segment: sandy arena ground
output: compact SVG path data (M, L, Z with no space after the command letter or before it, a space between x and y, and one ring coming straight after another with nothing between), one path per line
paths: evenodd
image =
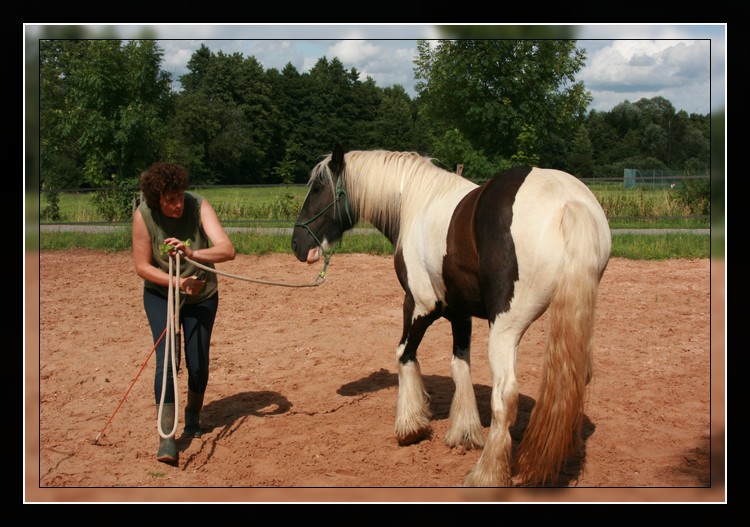
M482 452L448 448L443 442L453 388L450 371L450 328L442 319L429 329L418 353L434 416L432 438L404 448L397 445L393 432L397 384L395 349L400 336L402 292L394 274L392 257L334 254L323 286L308 288L276 287L220 276L220 306L213 338L210 379L203 415L203 438L182 439L182 422L177 432L180 460L176 468L155 461L158 440L153 395L153 347L142 303L141 280L134 274L130 252L64 251L27 255L26 426L25 502L311 502L624 501L724 501L724 263L706 259L657 262L611 259L600 290L595 341L595 369L585 416L585 456L568 489L464 489L459 486ZM217 265L220 271L256 279L297 283L310 283L321 268L299 263L291 255L239 256L235 261ZM545 337L544 316L531 327L521 342L517 367L520 390L519 422L525 422L536 398ZM472 373L484 427L489 428L491 378L487 362L487 322L474 322ZM184 405L187 380L183 370L178 380Z

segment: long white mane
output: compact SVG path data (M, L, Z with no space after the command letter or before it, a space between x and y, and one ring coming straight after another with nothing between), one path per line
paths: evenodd
M472 182L433 164L432 159L413 152L396 152L380 150L356 151L345 153L345 168L343 184L351 203L352 209L356 211L359 219L371 222L374 226L401 225L400 232L404 232L416 219L419 214L432 203L436 202L440 197L476 187ZM328 178L330 184L332 176L327 166L332 156L328 154L311 172L311 182L317 178ZM400 245L400 235L396 245Z

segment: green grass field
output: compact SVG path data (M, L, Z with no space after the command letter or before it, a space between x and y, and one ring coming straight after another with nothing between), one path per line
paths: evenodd
M660 227L683 228L709 228L709 218L682 218L688 216L696 216L687 204L683 203L677 190L666 188L643 188L625 189L614 184L598 184L590 186L608 217L619 223L612 228L653 228ZM212 203L222 221L241 221L245 222L279 220L293 222L308 190L305 185L287 185L260 187L211 187L190 189L201 194ZM43 212L50 206L42 195L38 207L45 222L62 222L87 223L108 222L108 219L97 213L92 192L68 193L59 193L60 220L48 220ZM129 217L122 217L114 221L129 222ZM133 197L137 197L137 191L133 191Z
M662 260L684 258L723 258L723 239L715 239L710 236L699 234L618 234L613 236L611 256L640 260ZM26 241L27 249L52 250L64 250L74 248L94 249L109 252L129 251L131 246L130 229L126 228L120 231L103 233L67 232L44 232L28 234ZM259 254L284 253L291 254L290 237L282 235L260 234L243 232L229 234L239 254ZM354 231L347 232L335 251L339 254L356 253L388 255L393 254L393 245L381 234L358 234Z
M711 227L709 218L691 214L689 209L680 203L674 189L625 189L615 184L592 186L592 190L608 215L611 229L706 229ZM292 227L308 189L302 185L259 187L214 187L190 189L201 194L212 203L225 227ZM41 232L38 237L27 237L27 246L37 246L42 250L53 250L74 247L84 247L108 250L127 250L130 246L130 216L108 221L97 212L91 193L59 193L60 218L57 222L44 219L41 223L68 223L119 224L128 229L114 233L85 233L75 232L55 233ZM612 255L636 259L703 258L718 255L723 258L723 240L695 234L619 234L613 237ZM233 233L232 237L239 253L260 254L272 252L290 252L288 236L252 233ZM393 246L381 234L361 235L355 231L347 234L337 250L341 252L359 252L379 254L390 254ZM27 222L44 216L43 212L48 205L44 197L35 199L27 199Z

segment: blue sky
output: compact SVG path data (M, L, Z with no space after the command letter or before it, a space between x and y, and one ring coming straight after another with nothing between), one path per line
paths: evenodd
M162 67L176 79L187 71L185 67L193 52L203 43L214 52L241 53L245 56L254 56L266 68L282 68L289 62L301 73L308 71L320 57L338 57L346 68L355 67L363 79L369 76L381 87L400 83L411 96L415 96L413 62L417 54L416 39L438 39L442 36L434 25L394 24L365 25L277 24L253 25L242 24L232 25L197 24L193 25L111 25L86 25L90 37L142 38L146 35L158 39L164 54ZM661 96L671 101L677 110L702 114L725 109L726 90L726 24L613 25L593 24L573 26L578 46L587 51L586 65L576 76L593 95L592 110L608 111L621 102ZM26 37L39 38L41 26L26 25ZM499 33L505 26L497 26Z

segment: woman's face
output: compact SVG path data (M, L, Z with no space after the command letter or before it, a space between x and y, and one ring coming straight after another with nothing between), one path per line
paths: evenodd
M170 218L179 218L182 216L184 209L184 191L174 191L170 192L165 192L160 195L160 207L163 214Z

